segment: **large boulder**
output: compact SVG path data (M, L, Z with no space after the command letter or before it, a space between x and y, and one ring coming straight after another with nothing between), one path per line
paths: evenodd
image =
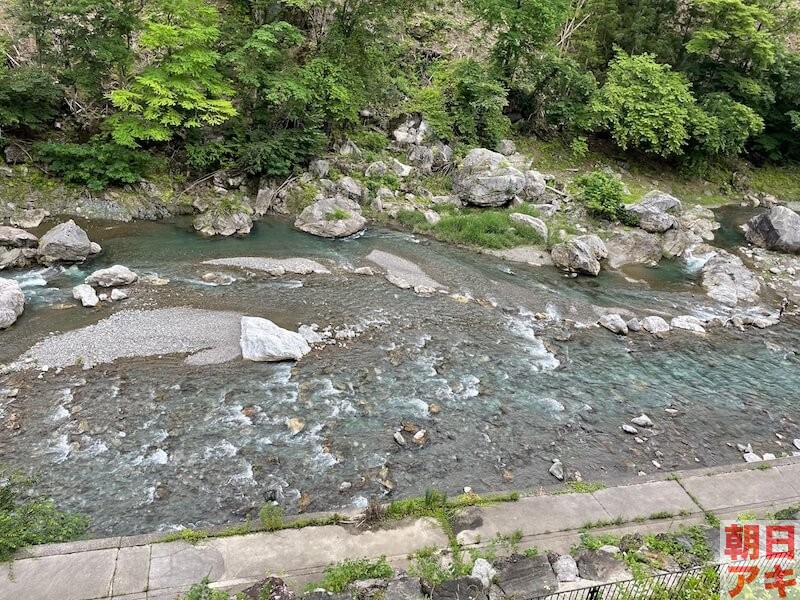
M0 329L4 329L9 327L15 323L19 316L23 313L25 301L24 295L19 285L16 281L8 279L0 278Z
M746 239L756 245L767 249L780 252L800 254L800 215L790 209L783 206L775 206L769 211L752 218L746 225Z
M249 233L254 225L251 216L245 211L239 211L230 214L213 210L194 217L193 225L195 229L204 235L211 236L221 236L226 237L236 235L245 235Z
M290 360L298 360L311 350L309 345L302 335L282 328L267 319L246 316L241 318L241 336L240 340L242 355L245 360L260 362L272 362Z
M24 230L14 227L0 226L0 270L7 268L23 268L29 266L36 261L38 253L37 245L39 239L34 235Z
M666 193L657 190L653 190L645 195L640 202L628 208L634 212L645 212L650 211L663 213L678 212L682 209L682 204L680 200Z
M636 213L638 217L638 226L645 231L652 233L663 233L671 229L676 229L680 227L678 219L670 214L660 212L648 211Z
M509 219L514 223L528 227L537 232L542 239L542 241L546 241L548 238L548 229L546 224L541 219L522 213L511 213Z
M643 264L649 266L655 266L663 256L662 246L657 236L641 231L618 231L605 243L608 254L608 265L615 270L626 264Z
M108 287L125 286L132 284L137 281L138 275L125 266L119 265L115 265L109 268L96 271L90 275L85 280L85 284L92 286Z
M304 209L295 221L295 227L310 234L328 238L337 238L350 236L362 230L368 221L362 216L359 204L347 198L336 196L318 200Z
M592 275L597 276L601 270L600 260L607 258L608 251L603 241L595 235L583 235L554 246L551 250L551 257L555 266L565 271Z
M547 183L545 177L542 173L532 170L525 170L525 186L522 194L524 199L530 201L541 201L545 198L547 191Z
M34 235L22 229L14 227L0 226L0 246L15 248L36 248L38 243L38 238Z
M39 262L47 265L62 262L68 262L75 263L84 261L100 247L94 247L85 231L73 222L73 219L55 226L39 239Z
M518 169L512 166L507 157L495 152L481 148L472 150L464 159L454 179L453 186L454 191L464 203L480 206L501 206L508 203L516 196L522 192L526 185L525 175Z
M761 286L756 276L745 266L740 258L724 250L705 245L699 245L692 248L692 254L696 256L703 255L710 256L701 269L702 283L708 296L725 305L734 306L740 303L752 303L757 301Z

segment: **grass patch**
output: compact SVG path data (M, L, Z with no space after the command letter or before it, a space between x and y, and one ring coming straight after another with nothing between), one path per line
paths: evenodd
M778 511L773 515L775 520L794 520L794 515L800 512L800 504L796 504L788 507L784 509Z
M166 534L160 541L164 543L178 541L185 541L193 545L209 538L210 534L206 531L201 529L198 530L189 528L185 528L180 530Z
M655 552L660 552L670 555L682 568L689 568L708 561L712 558L711 550L706 539L705 533L701 527L697 526L687 527L683 526L674 532L666 534L650 534L644 536L644 541L648 548Z
M350 213L338 207L333 210L325 214L325 219L328 221L337 221L347 219L351 217Z
M16 551L27 546L49 543L71 541L83 536L89 524L88 518L58 510L53 501L45 497L37 495L32 496L27 492L36 482L32 479L24 476L17 472L0 471L0 561L9 561Z
M348 560L325 568L323 581L313 582L306 586L306 592L321 588L333 593L340 593L350 584L356 581L371 579L388 579L394 577L394 571L383 556L375 560L362 559L356 560Z
M778 166L766 165L759 168L754 169L750 177L750 185L757 191L773 195L782 200L789 201L800 201L800 165Z
M527 226L515 223L510 220L510 214L518 212L533 215L534 211L523 205L507 209L466 209L459 213L447 214L442 217L441 221L431 228L433 235L441 241L468 246L496 249L511 248L522 245L544 244L545 242L537 231Z
M290 214L299 214L307 207L311 205L315 200L318 191L314 185L301 183L289 191L286 202L286 206Z
M557 492L553 495L573 493L585 493L590 494L606 488L606 484L599 482L584 482L572 481L564 484L564 489Z
M282 529L284 525L283 520L283 515L281 507L273 504L266 504L259 510L259 518L265 530L269 531L273 531Z

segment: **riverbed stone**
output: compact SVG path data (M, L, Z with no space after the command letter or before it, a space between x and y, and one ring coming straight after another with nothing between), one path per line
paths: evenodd
M311 351L310 347L302 335L282 328L267 319L244 316L241 320L241 342L242 355L245 360L260 362L274 362L288 360L298 360Z
M768 211L752 218L745 226L745 234L748 241L760 247L779 252L800 254L800 215L785 206L775 206Z
M548 203L547 192L547 181L545 177L541 172L529 169L524 172L525 184L522 194L523 199L533 202L545 202L542 206L558 208L560 201L553 200L554 204ZM553 216L544 214L542 216ZM548 209L544 209L546 212Z
M47 265L62 262L72 263L85 261L93 252L92 244L85 231L76 224L72 219L54 227L39 239L39 262Z
M542 241L546 241L548 237L548 229L546 224L541 219L522 213L511 213L508 218L513 222L530 228L537 232L537 233L542 239Z
M682 315L673 318L670 322L670 327L673 329L681 329L693 332L694 333L702 334L706 333L703 323L699 318L689 315Z
M739 257L719 248L703 245L697 245L691 249L694 256L703 255L710 256L701 269L702 283L707 295L721 303L730 306L735 306L740 303L752 303L757 301L761 286L756 276L747 268Z
M0 247L19 248L35 248L38 243L38 238L34 235L23 229L16 227L0 226Z
M0 278L0 329L6 329L15 323L24 310L25 298L23 293L19 285L15 280Z
M682 229L695 239L709 241L713 240L715 236L714 232L720 228L721 224L717 222L715 213L711 210L703 206L695 205L681 213L679 219Z
M111 291L110 297L112 301L119 301L127 299L129 295L127 291L119 289L120 288L116 288Z
M650 211L664 213L675 212L679 212L682 207L681 201L673 196L664 192L657 190L652 190L645 195L641 201L628 208L633 212Z
M608 314L602 316L599 321L599 324L603 327L616 334L627 335L629 330L628 326L622 317L618 314Z
M130 285L134 283L138 280L138 275L123 265L115 265L108 268L99 270L94 272L85 279L86 285L105 287L105 288Z
M533 598L555 592L559 588L556 576L546 556L536 556L530 557L514 554L509 557L496 560L493 565L497 570L495 582L489 597L493 599L506 598Z
M463 161L454 179L453 190L464 203L479 206L501 206L508 203L525 188L526 183L524 174L518 169L512 166L506 157L499 153L483 148L471 150Z
M236 235L244 235L249 234L253 226L253 222L249 211L238 211L230 214L213 210L197 216L193 222L193 227L203 235L228 237Z
M666 213L650 211L638 213L639 219L638 226L645 231L652 233L663 233L671 229L675 229L680 227L678 219L672 215Z
M656 316L648 316L641 320L642 329L652 334L662 334L670 331L670 326L662 317Z
M612 268L617 269L627 264L643 264L649 266L655 266L663 256L662 246L657 236L643 231L618 231L605 243L608 253L608 266Z
M360 205L351 199L340 196L334 196L319 200L304 209L295 221L295 227L307 233L326 238L338 238L350 236L362 230L365 226L367 221L362 215Z
M81 304L85 307L94 307L99 304L100 300L94 288L86 284L83 284L73 287L72 292L73 298L81 301Z
M34 228L39 226L46 217L50 215L50 212L44 209L39 209L34 208L30 209L24 209L16 212L11 216L10 221L11 225L22 228Z
M556 245L551 249L551 257L555 266L569 272L589 274L594 276L598 275L601 269L600 261L608 256L608 251L603 241L597 235L584 235Z

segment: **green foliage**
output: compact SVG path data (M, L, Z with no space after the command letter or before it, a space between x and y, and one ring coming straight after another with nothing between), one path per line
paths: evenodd
M338 564L329 566L324 569L324 577L321 582L311 583L306 587L307 591L321 588L333 593L340 593L350 584L356 581L371 579L388 579L394 577L394 571L383 556L375 560L364 559L344 561Z
M565 0L468 0L467 4L475 13L485 26L496 34L496 42L493 51L494 59L501 72L507 77L513 73L521 57L531 54L553 41L556 31L566 19L569 3Z
M145 30L139 40L140 47L150 55L149 64L125 87L107 95L119 112L109 119L113 138L120 145L135 149L143 141L168 142L179 129L219 125L237 114L228 97L234 92L216 68L220 56L212 47L219 37L217 8L203 0L154 0L149 5L149 13L145 19Z
M510 248L521 245L530 244L541 244L545 242L536 230L526 226L515 223L510 220L510 214L517 212L533 212L521 207L503 210L468 209L456 214L445 215L434 228L433 232L436 238L447 242L465 245L496 249Z
M764 126L764 121L754 110L723 93L714 93L704 97L699 110L695 114L693 121L693 135L697 140L701 150L706 155L736 156L743 150L746 142L753 136L761 132Z
M82 535L88 527L89 522L87 518L59 511L51 500L37 495L30 495L27 491L35 482L15 472L2 471L0 475L0 561L10 560L18 549L31 545L71 541Z
M336 208L325 215L325 219L329 221L336 221L350 218L352 216L348 212L340 208Z
M133 61L131 45L134 32L140 27L139 14L142 4L139 0L15 0L11 11L21 25L20 40L27 34L35 41L35 56L39 65L45 68L63 84L76 87L91 97L99 97L113 78L120 80L124 79Z
M199 530L188 528L184 528L166 535L160 540L163 543L175 541L184 541L194 545L209 538L209 534L204 530Z
M265 530L269 531L273 531L281 529L284 527L283 512L280 506L273 504L266 504L259 510L259 518Z
M199 583L193 585L184 598L184 600L229 600L230 597L228 593L221 590L213 589L209 588L209 579L205 578Z
M596 216L613 221L620 221L628 225L635 225L637 221L636 216L627 210L624 203L625 192L623 183L614 176L601 171L596 171L578 178L574 181L581 189L578 195L578 200L584 204Z
M35 130L41 128L53 120L57 113L58 105L62 96L61 92L51 76L36 67L23 67L10 69L0 65L0 134L3 127L13 129L24 127Z
M315 201L317 194L317 190L313 185L301 183L289 191L286 204L288 210L290 214L299 214L304 209Z
M424 116L439 137L448 141L459 141L468 145L482 145L493 147L503 138L508 135L510 124L503 111L507 103L505 88L476 60L462 59L437 64L433 69L431 86L421 87L409 107L409 112L419 112Z
M684 527L673 532L665 534L650 534L645 536L644 541L648 548L655 552L662 552L671 556L684 569L702 564L712 558L712 554L705 536L704 530L698 526Z
M106 141L98 137L84 144L70 143L40 143L35 146L37 157L46 166L50 173L58 176L68 183L82 184L93 190L101 190L112 184L130 184L139 182L153 165L154 161L148 154L120 146L113 142Z
M695 100L690 91L690 85L683 75L673 72L669 66L658 64L653 55L647 54L632 56L620 51L611 62L606 81L591 104L592 120L595 126L608 131L616 144L623 149L634 148L666 157L682 154L691 134L690 118L695 110Z

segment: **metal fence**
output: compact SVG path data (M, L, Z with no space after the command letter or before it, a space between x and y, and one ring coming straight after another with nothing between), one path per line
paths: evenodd
M662 598L665 591L672 597L683 589L689 584L695 585L699 583L708 585L720 581L727 564L722 565L704 566L654 576L638 580L629 580L599 585L534 597L528 600L648 600L652 598ZM716 593L712 598L719 598Z

